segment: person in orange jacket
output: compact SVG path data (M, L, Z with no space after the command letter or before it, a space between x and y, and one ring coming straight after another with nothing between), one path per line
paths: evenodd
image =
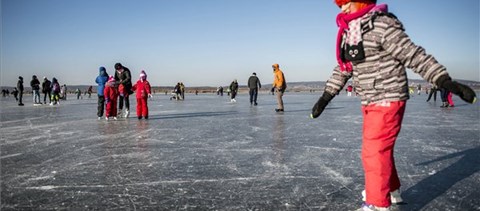
M283 72L280 70L279 65L280 64L274 64L272 65L274 76L274 81L272 85L272 92L275 91L277 95L277 98L278 108L275 109L276 112L282 112L284 111L283 100L283 94L285 91L286 87L287 87L285 78Z
M119 95L117 90L116 83L114 76L110 76L106 84L105 85L104 94L106 106L106 113L105 111L106 120L109 120L110 117L113 117L115 121L117 118L117 99Z
M142 119L143 116L146 119L148 119L148 108L147 101L149 97L152 97L151 92L151 87L148 81L147 80L147 76L144 70L142 70L140 74L140 78L132 88L133 89L131 90L136 92L136 96L137 104L136 111L138 119Z

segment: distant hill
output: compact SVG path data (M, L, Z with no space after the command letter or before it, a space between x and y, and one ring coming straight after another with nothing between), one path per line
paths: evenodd
M287 92L322 91L324 88L326 81L308 81L304 82L287 82ZM194 93L197 89L201 93L215 93L218 87L210 86L198 86L196 87L186 87L186 91L189 93ZM166 92L169 93L175 88L172 86L153 86L152 88L155 93L162 93ZM67 89L69 93L74 93L77 88L83 92L87 90L90 85L67 85ZM461 83L466 84L473 88L475 90L480 91L480 81L462 80L456 80ZM410 86L411 85L421 84L423 88L424 87L428 87L429 83L423 80L415 79L409 79ZM269 91L273 84L263 84L261 91ZM246 92L248 89L246 85L240 85L239 88L240 92ZM31 92L31 87L25 87L25 92ZM12 90L14 87L1 87L1 89L7 89ZM227 91L228 85L223 86L225 92ZM96 92L96 86L93 86L93 91Z

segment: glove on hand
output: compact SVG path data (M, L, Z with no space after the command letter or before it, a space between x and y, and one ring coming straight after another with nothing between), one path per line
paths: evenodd
M476 95L474 91L469 87L463 84L459 83L455 81L452 81L450 77L446 75L440 77L437 81L437 83L440 87L444 88L448 91L452 92L453 94L457 95L463 100L467 102L472 104L476 102Z
M275 91L275 87L272 87L271 92L274 92Z
M105 98L105 102L108 103L110 101L109 98Z
M317 118L323 111L327 105L331 100L334 96L326 92L324 92L322 96L319 99L312 109L312 112L310 116L312 118Z

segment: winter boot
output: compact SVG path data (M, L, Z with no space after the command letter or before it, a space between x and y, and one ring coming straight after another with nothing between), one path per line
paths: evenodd
M124 113L123 115L123 110L121 109L119 109L117 113L117 117L121 118L122 116L123 118Z
M403 202L403 200L400 194L400 192L397 188L397 190L390 192L391 203L394 204L398 204ZM362 200L365 201L366 201L366 192L364 189L362 192Z
M368 205L370 204L363 203L361 208L356 211L391 211L390 207L377 207L373 205Z

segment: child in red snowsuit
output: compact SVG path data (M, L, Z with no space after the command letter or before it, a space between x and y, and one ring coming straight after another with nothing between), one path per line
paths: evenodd
M113 117L116 121L117 111L117 106L118 91L115 85L116 82L113 76L110 76L105 86L104 93L105 100L106 106L106 110L105 117L106 115L106 120L109 120L109 117Z
M406 68L411 69L429 82L454 93L468 103L473 103L477 100L475 92L467 86L452 80L444 66L439 63L421 47L414 44L405 32L402 24L395 16L388 12L388 8L386 4L376 5L376 0L334 0L341 10L336 19L339 30L337 36L336 55L338 64L334 69L330 79L326 82L324 93L312 109L311 117L316 118L321 114L327 105L343 88L349 79L353 77L353 86L361 98L363 121L362 148L362 161L365 178L365 202L360 210L364 211L381 210L389 210L392 203L402 202L399 192L400 182L394 162L394 148L397 137L400 131L406 103L409 98Z
M147 102L148 98L152 96L151 93L151 87L148 81L147 80L147 76L144 70L142 70L140 76L139 80L136 83L132 88L133 89L131 90L136 92L136 96L137 104L136 111L138 119L142 119L143 116L147 120L148 118L148 107Z

